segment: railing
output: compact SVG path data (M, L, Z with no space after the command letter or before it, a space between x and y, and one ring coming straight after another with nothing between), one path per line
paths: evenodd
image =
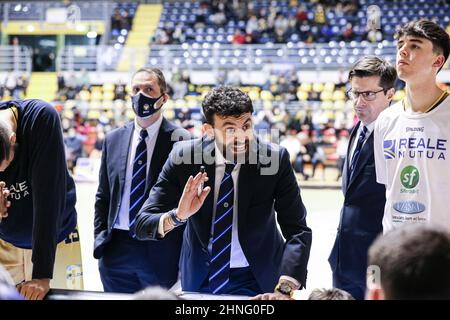
M360 58L367 55L373 55L382 56L392 63L395 62L396 47L394 43L385 41L381 43L370 43L364 42L332 42L325 44L308 44L300 43L253 45L243 45L198 43L177 45L151 45L147 66L157 66L165 70L171 70L173 66L193 71L202 70L213 71L235 69L243 71L254 71L263 70L268 66L275 66L279 69L284 67L290 69L295 68L299 70L330 70L347 69ZM126 54L130 61L130 72L141 67L134 64L135 59L143 48L129 48L105 46L66 46L60 53L57 60L57 70L66 71L75 71L84 69L94 71L116 71L117 64L124 50L131 50Z
M31 73L32 65L32 53L30 48L22 46L0 46L0 72L10 72L10 71Z
M262 70L264 66L271 65L285 66L290 68L295 67L301 70L335 70L349 67L360 58L367 55L373 55L382 56L391 62L395 61L396 48L394 43L385 41L381 43L370 43L364 42L332 42L325 44L311 44L299 43L255 45L243 45L198 43L177 45L151 45L147 66L159 66L165 69L170 69L173 65L192 70L204 70L237 69L244 71Z
M56 67L57 71L79 71L84 69L88 71L97 71L101 72L108 71L115 71L123 49L121 48L115 48L111 46L65 46L58 54L56 62Z

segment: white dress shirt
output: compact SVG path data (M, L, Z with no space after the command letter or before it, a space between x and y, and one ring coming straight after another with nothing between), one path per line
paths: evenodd
M121 203L118 216L114 224L113 228L123 230L129 230L129 218L130 194L132 179L133 164L135 156L136 148L139 142L141 130L147 130L148 135L145 140L147 145L147 163L146 172L148 176L151 160L155 146L158 134L163 118L161 115L158 120L146 129L141 128L135 119L133 135L129 149L129 155L127 163L125 182L121 200Z
M350 168L351 160L353 157L354 152L356 148L358 139L360 134L361 134L364 124L361 122L356 133L352 142L351 151L349 155L349 157L348 164ZM367 129L367 130L363 144L362 148L372 133L374 129L375 123L375 121L373 121L373 122L367 125L365 125Z
M230 268L241 268L249 266L249 264L243 252L239 242L238 231L238 181L240 169L240 164L236 164L231 174L234 186L234 194L233 215L232 230L230 264ZM216 212L216 205L218 198L221 184L225 171L225 167L226 161L216 144L215 146L215 184L214 193L213 212L212 221L214 221ZM211 254L212 250L213 223L212 222L210 237L208 246L208 250Z

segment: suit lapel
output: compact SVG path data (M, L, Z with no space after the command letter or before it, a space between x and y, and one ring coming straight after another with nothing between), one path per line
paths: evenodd
M252 164L242 164L239 172L238 185L238 207L237 205L238 213L238 226L239 230L238 234L241 234L246 231L241 229L247 225L244 223L250 202L254 189L254 184L257 183L257 166Z
M160 168L162 168L164 164L167 159L167 155L170 153L171 145L171 132L167 120L163 118L157 137L150 164L149 173L147 176L146 189L146 195L153 186L155 184L160 173Z
M120 139L119 143L120 145L120 151L118 167L120 168L119 173L120 190L120 194L122 195L125 182L127 163L130 152L129 151L134 128L134 122L130 122L121 129L124 130L123 134L119 135Z
M350 137L347 150L347 154L344 165L342 179L343 186L342 187L344 192L346 192L347 191L349 186L350 172L349 168L351 161L350 157L351 155L352 144L354 140L360 124L360 122L358 122L356 126L353 129L350 135Z
M360 174L366 163L370 158L373 153L373 132L372 132L369 137L366 141L362 148L360 155L355 166L354 172L352 176L351 177L349 185L350 186L359 174Z
M210 186L211 190L205 200L203 205L198 213L194 215L192 221L194 225L196 225L195 229L200 240L204 248L207 249L209 241L211 228L213 210L215 186L215 162L211 163L205 163L205 156L212 154L215 160L214 144L214 140L205 138L201 140L202 147L194 150L194 159L202 159L203 164L208 177L208 181L204 183L204 187ZM195 176L200 170L200 165L198 165L196 171L191 175Z

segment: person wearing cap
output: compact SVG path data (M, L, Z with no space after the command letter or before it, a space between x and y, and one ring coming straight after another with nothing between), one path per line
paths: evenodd
M165 78L162 72L156 68L144 68L138 70L131 78L132 107L136 116L134 120L107 134L103 144L99 183L95 205L94 240L94 257L98 259L101 281L106 292L134 293L151 285L158 285L167 289L176 283L178 275L178 266L182 237L182 228L170 234L164 241L158 242L137 240L132 229L136 216L158 176L175 142L183 138L191 138L188 132L166 120L162 115L162 107L169 99Z

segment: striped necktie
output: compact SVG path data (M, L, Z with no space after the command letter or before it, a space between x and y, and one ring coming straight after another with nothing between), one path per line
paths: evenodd
M145 201L145 195L147 163L147 145L145 140L148 135L147 130L143 129L140 132L140 139L136 149L135 157L133 163L132 180L130 192L130 199L129 220L130 234L132 230L131 226L135 223L136 216ZM131 234L133 236L135 234Z
M361 152L363 144L364 143L367 131L367 127L365 126L363 126L359 136L358 139L356 147L353 154L350 169L350 173L352 174L356 166L356 164Z
M217 200L215 218L213 224L213 234L212 251L210 265L209 283L210 289L213 294L218 294L229 281L231 242L233 216L234 196L234 186L231 174L235 164L226 164L225 172L221 183Z

